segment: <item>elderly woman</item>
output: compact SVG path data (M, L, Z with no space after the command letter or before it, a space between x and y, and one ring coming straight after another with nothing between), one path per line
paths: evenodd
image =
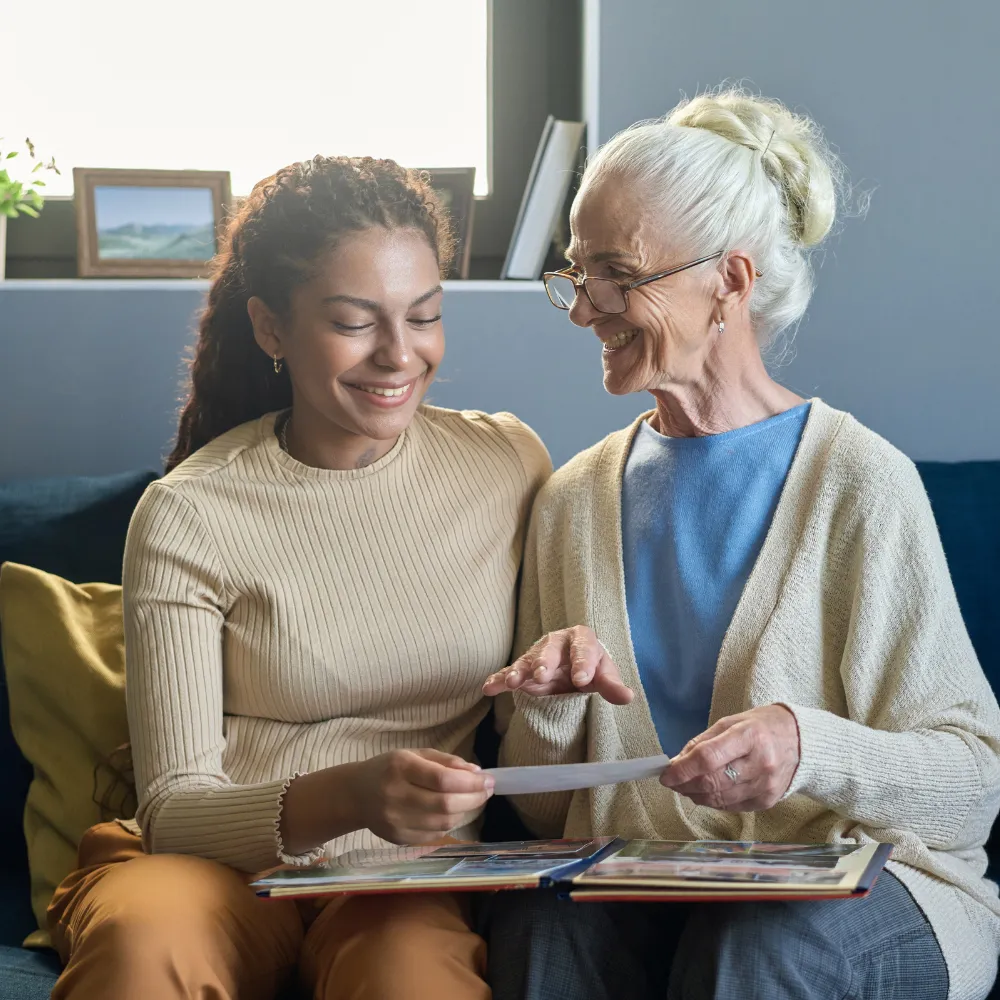
M913 464L876 434L818 399L805 400L767 375L761 347L802 318L813 286L808 251L822 241L835 221L839 168L813 121L741 92L725 90L682 103L663 120L631 127L604 146L588 166L571 213L570 269L545 278L550 299L603 342L604 388L615 394L649 391L656 409L579 455L551 478L533 509L520 605L519 659L487 683L486 693L512 692L502 760L511 766L677 754L660 778L583 791L526 797L515 804L538 835L619 834L633 838L892 842L894 859L866 899L816 902L575 905L539 894L504 893L493 902L490 963L495 997L562 998L899 998L936 1000L984 997L994 979L1000 942L1000 907L983 848L1000 803L1000 712L965 631L927 498Z

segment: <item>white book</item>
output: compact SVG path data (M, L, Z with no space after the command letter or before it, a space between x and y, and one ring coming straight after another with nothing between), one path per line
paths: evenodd
M584 123L558 120L549 115L544 128L528 179L500 278L535 280L539 277L559 220L576 167L584 133Z

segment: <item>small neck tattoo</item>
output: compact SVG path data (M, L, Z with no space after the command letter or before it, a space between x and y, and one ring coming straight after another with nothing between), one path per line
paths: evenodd
M292 418L290 413L284 418L276 429L276 434L279 446L282 451L290 455L288 443L288 431ZM377 448L373 446L364 451L355 461L355 469L362 469L372 465L377 459Z

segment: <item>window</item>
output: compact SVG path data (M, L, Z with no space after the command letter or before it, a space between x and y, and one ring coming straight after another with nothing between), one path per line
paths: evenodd
M55 155L63 176L46 176L48 196L72 194L72 166L230 170L234 195L245 194L255 182L286 163L321 152L389 156L411 166L476 166L478 195L472 245L471 278L498 276L546 114L577 120L581 113L582 6L578 0L297 0L265 4L258 0L183 0L149 5L128 0L47 0L43 59L29 46L8 46L3 52L3 75L16 99L4 108L0 130L11 144L29 135L44 157ZM8 227L7 277L71 277L77 274L75 224L71 200L55 197L36 220L20 217Z
M6 46L4 76L23 98L4 108L3 135L9 144L29 135L44 157L55 156L63 176L47 176L48 195L71 194L73 166L230 170L234 195L247 194L254 183L283 165L318 153L387 156L411 167L476 166L476 194L489 193L488 0L304 0L275 4L252 0L174 0L170 3L138 4L131 0L48 0L43 61L33 45Z

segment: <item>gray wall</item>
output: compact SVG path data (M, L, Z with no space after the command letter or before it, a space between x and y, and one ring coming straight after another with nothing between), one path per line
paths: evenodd
M602 142L635 120L662 115L682 97L727 79L740 80L814 115L835 143L858 185L877 188L866 220L847 220L819 269L817 294L797 339L797 357L778 376L793 389L847 409L916 459L1000 459L1000 286L993 249L1000 227L997 178L1000 159L1000 89L996 81L996 42L1000 35L1000 5L993 0L957 0L944 6L936 0L842 0L836 4L781 0L703 3L660 0L603 0L599 6L598 134Z
M158 468L175 429L182 356L193 338L194 320L206 287L200 282L26 281L0 283L0 427L0 481L62 475L98 475L137 468ZM557 465L647 408L646 398L611 398L602 389L599 347L594 335L576 328L549 304L539 283L456 282L448 284L445 297L446 359L429 399L443 406L513 411L532 425L545 440Z
M848 220L826 255L812 309L797 338L797 357L777 373L790 387L847 409L916 459L1000 459L1000 288L990 250L998 228L996 173L1000 155L1000 90L994 81L995 41L1000 35L1000 6L989 0L959 0L944 7L929 0L846 0L833 6L785 0L704 4L659 0L585 0L588 31L586 105L601 140L637 119L663 114L681 95L726 79L748 79L763 91L811 112L825 128L861 185L877 187L867 220ZM179 364L205 286L165 282L8 282L0 290L0 480L43 475L96 474L158 464L174 428ZM444 405L513 410L538 428L558 465L647 406L646 398L613 399L602 392L597 343L548 306L538 285L469 282L452 284L446 294L448 357L433 399Z

